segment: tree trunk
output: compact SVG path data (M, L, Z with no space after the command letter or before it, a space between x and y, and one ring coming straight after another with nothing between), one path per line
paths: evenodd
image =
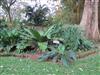
M10 12L8 12L9 21L12 22L12 18L11 17Z
M100 2L99 0L98 12L98 20L99 22L98 23L99 31L100 33Z
M10 9L8 10L8 14L9 22L8 26L10 29L13 25L11 14Z
M80 23L80 26L84 28L85 32L85 35L90 39L95 40L99 40L100 36L99 34L98 21L98 6L99 0L85 0L83 14L82 19Z
M60 17L61 18L62 18L61 13L62 12L61 5L61 0L58 0L56 1L57 3L56 15Z

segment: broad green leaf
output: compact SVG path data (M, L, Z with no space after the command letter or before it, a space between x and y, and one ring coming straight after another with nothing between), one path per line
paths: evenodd
M47 43L45 42L38 42L39 49L43 51L45 51L47 48Z
M62 62L64 66L68 66L68 62L65 56L62 56L61 58L61 62Z
M65 50L65 46L61 44L58 46L59 53L60 52L62 54L63 54Z
M37 30L32 29L29 31L31 31L35 38L36 39L40 40L41 39L41 35L40 34Z

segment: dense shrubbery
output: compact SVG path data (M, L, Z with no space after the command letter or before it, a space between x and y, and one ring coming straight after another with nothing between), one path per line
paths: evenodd
M40 60L44 61L43 60L53 59L53 61L59 61L59 60L65 65L67 65L68 61L71 61L76 60L76 56L75 52L79 50L90 50L92 47L93 43L84 37L84 32L80 29L82 28L80 28L76 25L69 25L65 26L61 23L56 24L58 23L55 24L48 29L46 34L49 39L52 39L53 44L49 45L48 43L48 50L49 48L50 52L48 52L41 57L40 56Z
M16 47L16 45L20 40L20 34L18 30L16 29L12 29L12 30L5 28L1 30L0 31L0 48L1 46L4 51L9 52L15 45Z
M17 42L15 40L19 38L22 40L26 40L28 41L32 40L30 41L35 41L35 43L39 44L40 47L41 45L40 43L42 42L48 42L50 40L58 40L62 42L65 47L66 50L71 50L75 51L80 49L81 50L87 50L92 47L91 46L92 43L85 38L83 34L83 33L78 26L74 25L65 25L65 27L62 23L58 23L57 25L57 23L53 25L46 30L42 32L42 33L34 29L20 28L17 27L17 29L13 28L15 29L8 29L8 30L5 28L1 30L0 35L1 33L0 37L2 38L0 38L3 43L12 44L13 41L13 43ZM39 43L36 42L41 42Z
M19 53L24 52L31 51L32 49L32 51L36 50L34 51L40 50L44 52L47 52L40 57L40 59L41 61L51 59L53 59L53 62L59 62L59 61L63 63L65 65L67 65L68 61L72 61L76 60L76 56L75 52L79 50L90 50L92 47L92 42L88 40L84 37L84 33L82 32L81 28L78 27L78 25L65 25L62 23L61 22L55 23L54 24L43 31L42 32L35 30L37 29L31 28L25 28L24 26L22 27L17 24L16 23L18 22L16 20L15 23L17 26L14 26L16 27L11 29L7 28L2 28L4 29L0 30L0 47L1 47L3 51L8 52L10 52L15 51Z
M92 42L87 39L84 35L84 31L82 31L80 27L77 25L65 25L65 26L61 23L54 25L49 28L46 34L48 38L52 39L61 40L66 47L66 49L70 50L68 49L70 49L75 51L80 49L81 50L89 50L92 46Z
M4 19L0 19L0 29L5 28L3 27L7 27L7 21Z
M81 50L89 50L92 46L92 42L86 39L86 36L85 38L83 34L85 33L83 32L82 32L81 28L80 28L77 26L68 26L65 30L63 35L67 35L62 37L64 37L64 41L66 45L66 47L68 47L70 49L75 51L80 49ZM86 43L87 40L88 43ZM89 47L86 47L87 46Z
M43 25L47 20L47 16L46 16L48 12L49 14L48 10L49 12L49 8L45 5L37 5L39 6L35 5L35 7L27 6L26 11L26 15L28 18L27 22L31 23L29 24L38 25Z

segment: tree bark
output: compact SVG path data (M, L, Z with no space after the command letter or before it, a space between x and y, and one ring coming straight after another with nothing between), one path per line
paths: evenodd
M100 33L100 0L99 2L98 6L99 4L98 9L98 22L99 20L98 24L99 30Z
M99 0L85 0L84 7L83 14L80 24L81 27L84 28L85 32L85 35L90 39L95 40L99 40L100 38L98 24L98 6Z
M10 6L7 10L9 22L8 26L10 29L13 25L12 16L11 15L11 11Z
M10 13L11 13L9 9L8 14L8 15L10 23L12 22L12 18Z
M61 0L57 0L56 3L57 1L57 9L56 11L57 17L58 15L61 19L61 11L62 13L61 4Z

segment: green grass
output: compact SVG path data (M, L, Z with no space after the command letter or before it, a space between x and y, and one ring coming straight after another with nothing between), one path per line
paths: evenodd
M67 67L61 66L63 65L58 65L53 63L47 62L42 62L34 61L30 59L22 59L11 57L0 57L0 75L100 75L100 55L95 55L97 56L92 56L91 58L91 56L87 58L83 59L77 61L71 65L70 65Z

